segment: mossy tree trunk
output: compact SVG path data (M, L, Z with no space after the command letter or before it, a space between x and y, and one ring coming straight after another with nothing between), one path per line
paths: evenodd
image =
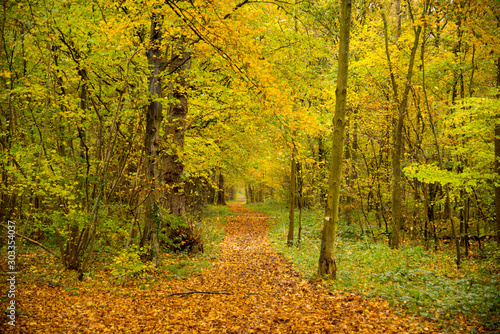
M333 136L332 159L330 169L329 184L322 237L318 269L318 275L336 279L336 275L337 269L334 254L335 242L339 217L339 209L341 178L345 136L347 91L348 65L349 43L350 35L352 0L342 0L341 5L341 22L339 48L335 114L333 121Z

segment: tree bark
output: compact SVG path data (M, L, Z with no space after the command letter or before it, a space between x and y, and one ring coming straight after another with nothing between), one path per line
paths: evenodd
M163 105L158 99L162 98L162 88L160 76L164 65L164 56L159 47L163 38L162 33L162 27L158 20L157 16L153 15L151 22L150 46L147 55L149 65L151 74L149 80L149 91L151 95L151 100L146 112L145 153L145 165L146 181L149 188L149 192L145 201L145 217L144 228L140 245L142 247L147 246L151 247L151 259L154 267L156 266L159 252L159 244L158 237L160 221L160 215L158 200L159 196L158 192L159 170L158 164L159 138L160 125L163 117Z
M165 155L162 168L164 172L163 179L166 188L165 199L166 197L165 207L170 213L176 216L180 216L186 213L186 198L182 176L184 171L184 163L183 158L185 122L188 111L187 92L188 83L187 78L187 72L190 67L191 56L187 49L187 42L184 37L181 37L174 41L177 50L174 50L170 61L169 72L175 76L175 80L170 84L170 97L175 101L169 105L168 112L168 118L165 124L165 133L170 147L169 154Z
M351 21L352 0L342 0L341 5L341 21L339 47L338 66L335 113L333 121L333 135L332 160L330 168L329 184L322 237L318 269L318 275L336 279L336 274L337 270L336 266L334 250L339 217L339 206L343 156L344 151L346 116L347 89L348 69L349 41Z
M495 139L494 143L495 149L495 160L494 164L495 168L495 172L498 176L497 181L495 185L495 200L496 222L496 234L497 244L500 245L500 183L500 122L500 115L497 114L497 122L495 126ZM497 61L497 75L496 82L497 88L500 88L500 56ZM496 97L500 99L500 94Z
M296 201L298 205L299 211L298 228L297 243L300 244L302 235L302 210L304 206L304 202L303 185L304 182L303 177L303 171L301 163L297 163L296 166L297 182L297 186L298 200Z
M426 86L425 65L424 56L425 52L425 38L422 45L421 55L422 77L422 84L426 108L428 112L429 122L432 132L435 146L437 152L439 165L441 170L444 170L444 162L440 146L436 129L432 115L427 94ZM452 231L452 237L453 237L456 249L457 260L456 261L457 267L459 267L461 262L461 257L460 252L459 241L456 235L456 230L451 209L450 196L449 189L448 185L444 185L444 190L446 195L445 202L445 217L447 214L447 219L449 219ZM436 230L434 232L436 244L438 239ZM454 104L455 93L452 93L452 101ZM434 207L432 207L432 215L434 215ZM428 7L428 2L426 3L425 11ZM435 226L433 219L432 221L433 226ZM455 91L455 85L452 90Z
M217 205L226 205L225 199L224 182L224 178L222 173L220 171L219 173L218 183L217 198Z
M402 17L401 14L402 14L400 1L398 0L396 1L395 2L395 10L397 26L396 35L396 41L400 38L401 34Z
M390 244L391 248L398 248L400 240L400 231L402 223L402 198L401 175L401 164L403 144L403 133L404 119L406 115L407 111L408 98L411 87L411 82L416 55L418 47L420 34L422 29L420 25L414 29L414 40L410 56L410 61L408 67L406 78L406 85L400 101L398 98L398 91L392 67L388 45L387 19L383 15L384 25L384 29L386 52L392 82L394 97L394 102L396 103L398 112L396 125L393 137L392 160L392 171L393 175L392 190L392 234L390 240ZM427 9L427 1L423 12L425 13Z
M291 160L290 184L290 199L289 220L289 224L287 240L287 245L292 245L294 237L294 227L295 219L294 219L296 199L295 192L296 194L296 160L295 162L296 150L295 145L293 145Z

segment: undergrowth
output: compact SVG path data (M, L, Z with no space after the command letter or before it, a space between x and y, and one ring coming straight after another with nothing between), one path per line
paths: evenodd
M78 272L65 270L60 260L42 251L38 248L27 244L18 259L18 265L20 269L20 278L23 283L30 283L38 285L59 286L76 295L80 292L78 287L100 285L109 287L113 291L124 285L136 285L142 288L148 288L163 279L183 279L197 274L202 270L210 267L213 261L218 255L219 245L223 237L226 217L232 214L227 206L216 206L208 205L201 213L199 219L195 219L195 224L203 238L204 252L196 254L189 254L185 252L160 252L158 268L152 268L151 263L142 261L140 255L144 251L134 244L127 248L122 245L96 247L96 259L90 266L89 271L85 273L83 281L78 280ZM54 252L58 254L58 249L53 247Z
M486 245L481 258L468 258L458 271L456 267L454 253L450 248L441 251L427 250L417 243L406 242L397 250L392 250L385 244L373 241L371 237L361 234L354 225L348 225L340 221L336 249L337 269L338 280L328 283L331 288L336 290L355 291L371 298L383 298L388 300L391 306L414 315L426 317L440 322L449 330L463 325L456 320L459 314L474 318L484 326L491 329L500 329L500 258L498 248L495 244ZM264 212L271 216L270 242L277 251L285 255L303 275L311 279L316 277L324 211L320 210L302 210L302 238L291 247L286 245L286 238L288 227L288 209L277 203L247 205L252 209ZM295 233L296 239L298 222L296 222Z

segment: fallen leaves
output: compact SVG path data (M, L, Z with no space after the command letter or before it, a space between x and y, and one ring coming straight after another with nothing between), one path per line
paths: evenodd
M405 317L390 309L387 302L365 299L354 293L331 293L319 282L311 282L302 278L283 257L272 250L267 240L268 217L260 213L246 209L240 204L234 203L229 205L236 215L228 218L226 233L221 246L221 253L213 267L185 280L174 280L155 285L152 289L143 290L132 286L126 286L115 292L82 287L77 296L59 287L41 286L23 286L19 300L20 306L30 316L21 316L15 328L8 328L4 331L22 333L97 333L279 333L435 333L440 332L434 324L423 319Z

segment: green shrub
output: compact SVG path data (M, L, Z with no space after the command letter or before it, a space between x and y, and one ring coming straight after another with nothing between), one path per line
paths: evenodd
M149 268L150 264L145 263L141 260L141 256L144 252L144 248L138 249L135 247L131 247L121 250L112 260L111 269L111 273L115 276L117 280L123 283L129 278L143 274L147 268Z

